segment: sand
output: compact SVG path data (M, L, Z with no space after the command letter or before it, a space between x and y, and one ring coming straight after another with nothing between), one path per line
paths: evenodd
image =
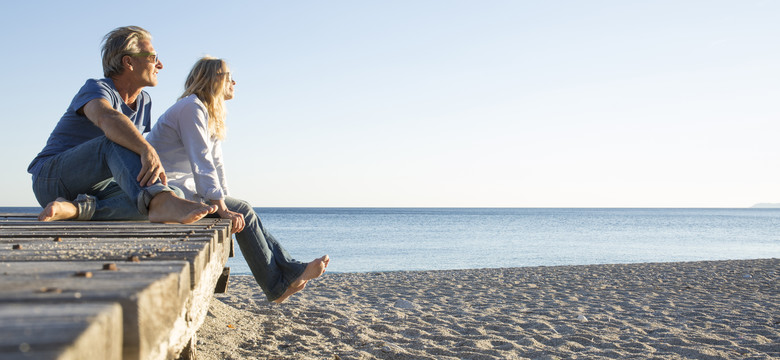
M228 294L216 294L206 321L198 332L198 359L646 359L780 359L780 259L757 260L542 267L439 271L325 274L280 306L267 302L252 277L231 276Z

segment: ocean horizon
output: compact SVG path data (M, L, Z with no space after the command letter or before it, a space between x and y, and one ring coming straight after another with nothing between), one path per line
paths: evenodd
M437 270L542 266L771 258L780 256L780 209L773 208L509 208L375 207L261 207L255 208L267 228L294 258L306 262L327 253L331 258L329 272L367 272ZM227 261L233 275L251 275L237 246L237 255ZM0 207L0 212L35 213L40 211L40 207Z

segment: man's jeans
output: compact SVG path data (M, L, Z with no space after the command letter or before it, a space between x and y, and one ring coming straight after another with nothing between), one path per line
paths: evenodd
M136 179L141 169L140 156L102 136L44 160L37 176L33 176L33 190L39 203L43 207L58 197L62 197L70 201L76 201L79 212L78 220L144 220L148 218L148 207L152 198L162 191L175 191L168 186L162 185L160 181L149 187L141 187Z
M243 214L245 221L245 228L235 235L243 256L252 272L256 281L264 292L268 300L272 301L280 297L291 283L303 274L307 264L293 259L289 254L263 226L259 217L248 202L230 197L225 197L224 201L229 210Z

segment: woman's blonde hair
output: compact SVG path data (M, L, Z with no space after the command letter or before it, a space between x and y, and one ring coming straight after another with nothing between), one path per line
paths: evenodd
M206 106L208 113L208 127L209 135L214 136L221 140L225 138L226 129L225 126L225 89L230 77L227 71L227 63L223 60L207 56L198 60L190 72L185 82L185 90L181 98L194 94Z
M138 44L140 40L151 40L151 34L146 30L137 26L127 26L117 28L108 33L103 39L102 56L102 63L105 77L109 78L122 73L124 69L122 65L122 58L126 55L136 54L140 52Z

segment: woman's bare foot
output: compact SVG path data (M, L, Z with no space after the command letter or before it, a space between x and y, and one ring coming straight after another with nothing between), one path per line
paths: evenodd
M38 221L47 221L68 220L78 218L78 207L72 202L60 197L59 197L48 204L38 216Z
M291 296L292 295L304 289L306 285L306 282L303 283L299 285L300 286L295 287L291 284L284 293L278 298L272 301L275 303L281 303Z
M209 205L191 201L177 197L173 192L164 191L155 196L150 202L148 215L150 222L163 223L175 223L188 224L199 220L209 214L214 213L217 209L217 205Z
M317 278L323 274L329 263L329 258L327 254L322 257L317 259L307 264L306 268L301 276L300 276L290 284L283 295L272 301L276 303L281 303L287 299L291 295L304 289L308 281Z

